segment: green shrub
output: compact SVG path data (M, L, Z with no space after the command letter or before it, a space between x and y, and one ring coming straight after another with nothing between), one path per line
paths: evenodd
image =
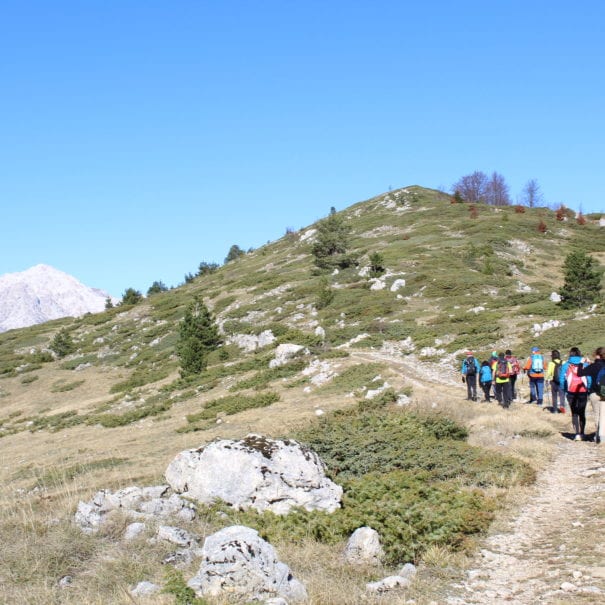
M66 392L74 389L80 386L85 383L85 379L66 383L63 381L58 381L51 387L50 391L54 393L62 392Z
M516 483L528 483L535 477L530 467L516 460L470 446L463 441L467 435L466 429L442 415L420 415L395 409L386 408L377 413L364 402L356 408L339 411L329 415L298 434L298 438L309 445L324 460L333 479L359 477L371 472L398 470L424 470L435 480L447 480L456 478L471 485L506 487Z

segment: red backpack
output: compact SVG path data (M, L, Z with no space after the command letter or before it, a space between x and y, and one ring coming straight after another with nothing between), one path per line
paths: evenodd
M586 377L582 377L578 376L578 364L569 363L567 369L565 378L567 386L567 391L571 393L582 393L587 392L587 382Z

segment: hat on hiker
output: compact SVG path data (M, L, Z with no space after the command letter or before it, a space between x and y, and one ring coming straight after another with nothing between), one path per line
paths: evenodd
M498 355L496 351L492 351L491 356L493 358L497 358L498 356Z
M534 353L539 351L539 348L534 346L533 348L532 346L531 352Z
M467 357L473 356L473 352L469 350L469 351L466 352Z

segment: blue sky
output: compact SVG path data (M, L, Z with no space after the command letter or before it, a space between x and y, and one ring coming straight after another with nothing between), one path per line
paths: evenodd
M392 188L415 184L448 190L459 177L477 170L504 175L514 201L530 178L538 181L546 204L562 203L586 213L605 210L602 178L605 146L605 42L602 35L605 2L579 0L574 3L532 0L491 3L468 1L304 0L208 1L110 0L3 1L0 5L0 133L0 196L4 224L0 241L0 274L24 270L40 262L51 265L117 297L129 286L145 292L155 279L176 286L203 261L222 263L232 243L246 249L280 238L288 228L299 229L326 215L332 206L339 210Z

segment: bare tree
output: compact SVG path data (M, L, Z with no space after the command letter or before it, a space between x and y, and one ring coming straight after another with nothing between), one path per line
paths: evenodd
M509 193L509 188L503 176L497 172L493 172L487 185L486 198L487 203L494 206L507 206L511 204Z
M530 207L535 207L543 202L543 196L541 192L540 187L536 179L530 179L525 185L523 189L522 196L522 202L526 205Z
M488 178L486 174L480 171L476 171L471 174L462 177L450 188L454 192L458 192L463 201L473 203L485 201L488 183Z

